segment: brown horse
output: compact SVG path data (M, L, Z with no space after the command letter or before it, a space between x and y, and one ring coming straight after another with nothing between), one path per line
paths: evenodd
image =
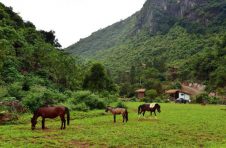
M150 111L151 114L151 116L153 111L156 117L156 113L155 110L156 112L156 108L159 113L161 112L160 107L160 105L156 103L152 104L143 104L138 107L138 114L139 116L142 112L143 113L143 117L146 111Z
M37 125L37 118L41 116L42 118L42 129L45 129L45 118L50 118L52 119L57 117L60 116L61 120L61 129L65 129L65 125L66 121L65 118L65 114L67 114L67 123L69 126L70 116L69 109L67 107L61 106L47 106L45 107L41 107L37 109L34 113L33 118L31 118L31 129L34 130L35 128L36 123Z
M113 115L114 119L114 122L116 122L116 115L118 114L122 114L123 119L123 123L125 120L127 123L128 119L128 113L127 109L123 108L114 108L109 106L107 107L106 108L105 112L106 112L110 111Z

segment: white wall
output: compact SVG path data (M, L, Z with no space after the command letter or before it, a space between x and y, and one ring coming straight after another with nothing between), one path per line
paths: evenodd
M186 100L190 100L190 95L183 93L179 93L179 98L182 98Z

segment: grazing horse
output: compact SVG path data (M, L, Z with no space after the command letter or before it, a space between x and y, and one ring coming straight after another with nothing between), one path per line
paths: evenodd
M143 104L138 107L138 114L139 116L142 112L143 113L143 117L146 111L150 111L151 114L151 116L153 111L156 117L156 113L155 110L156 112L156 108L159 113L161 112L160 107L160 105L156 103L151 103L153 104Z
M70 117L69 109L67 107L61 106L47 106L45 107L41 107L37 109L34 113L33 118L31 118L31 129L34 130L35 128L36 123L37 125L37 118L41 116L42 118L42 129L45 129L45 118L50 118L52 119L57 117L60 116L61 120L61 129L65 129L65 124L66 122L65 118L65 114L67 114L67 125L69 125Z
M116 115L118 114L122 114L123 120L124 123L124 119L127 123L128 119L128 113L127 109L123 108L114 108L109 106L107 107L106 108L105 112L106 112L110 111L113 115L114 119L114 122L116 122Z

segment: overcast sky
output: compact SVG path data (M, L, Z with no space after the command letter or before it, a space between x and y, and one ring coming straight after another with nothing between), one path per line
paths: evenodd
M0 0L4 4L7 6L11 6L15 12L20 14L25 21L30 21L39 29L45 30L47 31L54 30L59 41L62 46L66 47L76 42L81 38L84 38L88 36L93 32L101 28L103 28L128 17L135 13L137 11L141 9L145 1L146 0Z

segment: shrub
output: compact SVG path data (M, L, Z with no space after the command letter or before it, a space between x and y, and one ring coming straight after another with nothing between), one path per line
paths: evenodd
M45 105L53 105L58 103L63 102L66 100L67 96L59 92L54 90L50 90L45 87L39 86L35 86L30 89L32 90L28 92L24 98L23 96L22 103L32 111L34 111L38 108Z
M104 98L101 98L97 95L92 93L89 91L77 91L79 92L74 92L72 95L72 99L70 99L70 101L68 102L70 102L74 105L76 106L78 104L85 103L86 106L90 109L101 109L105 108L106 105L103 99Z
M155 89L151 89L146 91L146 96L151 99L153 99L157 97L157 91Z
M201 94L197 96L196 97L196 103L200 103L207 102L210 104L216 104L220 103L220 98L216 97L211 97L207 95L209 94L206 93L202 93L204 94Z
M220 103L220 99L217 97L209 97L208 100L209 103L212 104L216 104Z
M132 102L136 102L137 100L137 98L135 97L133 97L129 100Z
M125 103L121 101L119 101L116 106L116 107L123 108L127 108L125 109L129 108L125 105Z
M87 111L90 109L84 102L82 103L80 103L72 107L73 110L84 111L86 112Z
M18 100L21 100L24 95L23 91L22 90L22 84L19 82L18 82L11 84L8 88L8 94L10 97L14 97Z
M159 97L158 97L154 99L154 102L159 103L163 103L165 101Z

